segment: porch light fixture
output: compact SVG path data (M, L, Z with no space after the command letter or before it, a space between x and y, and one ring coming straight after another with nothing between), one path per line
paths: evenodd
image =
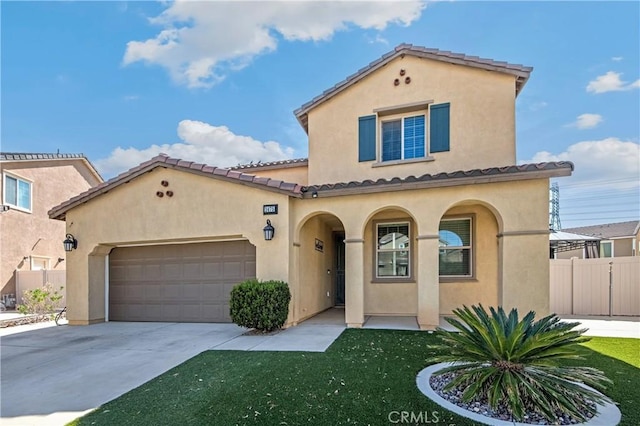
M273 239L275 231L275 229L272 225L270 220L266 220L266 225L263 229L265 241L266 240L268 241Z
M78 243L77 241L72 234L67 234L65 240L63 241L64 249L66 252L70 252L74 249L77 249L77 245Z
M318 198L318 193L317 191L313 191L312 194L312 198Z

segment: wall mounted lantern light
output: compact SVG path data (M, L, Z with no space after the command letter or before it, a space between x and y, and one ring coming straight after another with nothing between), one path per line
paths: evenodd
M70 252L74 249L77 249L78 242L77 241L72 234L67 234L65 240L63 241L64 249L66 252Z
M270 220L266 220L266 225L263 229L265 241L266 240L268 241L273 239L275 231L275 229L272 225Z

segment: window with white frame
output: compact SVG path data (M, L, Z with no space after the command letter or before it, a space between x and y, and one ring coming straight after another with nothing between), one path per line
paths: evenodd
M50 269L50 259L47 257L35 256L31 256L31 270L35 271L36 270L46 270Z
M614 257L613 241L601 241L600 246L600 257L605 258L609 258Z
M421 158L426 157L426 119L425 115L403 117L399 119L382 122L382 130L381 145L382 161L404 160L408 159Z
M399 223L380 223L376 225L377 242L376 259L376 278L406 278L410 277L410 243L409 222L401 222Z
M3 203L11 206L20 210L31 211L31 182L28 181L9 174L4 174L3 197Z
M444 219L440 222L439 229L439 275L442 277L471 277L473 274L473 267L472 263L473 255L472 251L473 247L472 234L472 218L453 218L451 219Z

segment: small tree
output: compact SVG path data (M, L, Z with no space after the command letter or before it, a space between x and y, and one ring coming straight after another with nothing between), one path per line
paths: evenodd
M62 291L64 287L59 287L59 290L55 290L50 283L46 283L40 288L25 291L22 297L22 304L18 305L18 312L25 314L35 314L44 315L54 313L60 306L60 302L64 296L58 291Z
M284 324L288 315L288 309L291 296L287 283L280 281L265 281L261 282L255 279L250 279L237 285L232 289L230 303L230 315L233 322L238 325L249 328L254 328L266 332L281 328Z

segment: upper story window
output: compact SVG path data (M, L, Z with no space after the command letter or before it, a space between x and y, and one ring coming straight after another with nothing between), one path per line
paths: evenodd
M472 228L472 218L456 218L454 219L444 219L440 222L439 229L439 275L442 277L472 277L473 273L472 264L473 255Z
M382 134L381 143L382 161L387 161L418 158L425 157L425 147L426 141L425 134L425 115L418 115L416 116L404 117L400 119L382 122Z
M429 154L450 151L450 103L433 105L430 100L413 104L374 110L376 114L359 118L359 162L376 161L381 164L407 160L432 159Z
M26 211L31 212L32 197L31 196L32 184L28 181L8 174L4 174L3 197L3 203L9 205L13 208Z
M380 223L376 225L377 242L376 259L376 278L410 278L410 245L409 222L401 223Z

